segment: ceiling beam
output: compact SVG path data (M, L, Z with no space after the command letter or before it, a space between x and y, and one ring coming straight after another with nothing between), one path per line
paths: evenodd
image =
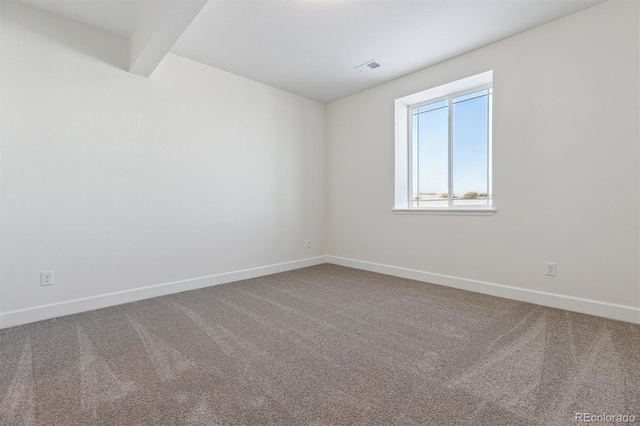
M148 78L209 0L154 0L148 1L134 32L129 41L129 72L143 76Z

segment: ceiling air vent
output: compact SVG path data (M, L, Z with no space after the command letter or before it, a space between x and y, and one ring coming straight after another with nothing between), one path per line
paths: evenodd
M381 66L379 63L375 62L375 60L371 60L354 68L357 70L361 72L371 71L369 70L375 69Z

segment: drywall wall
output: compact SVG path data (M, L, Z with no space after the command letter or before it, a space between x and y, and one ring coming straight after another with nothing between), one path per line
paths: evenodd
M0 312L6 313L167 283L290 262L325 254L324 105L169 54L149 79L127 73L127 41L18 4L2 1L1 26L1 87L2 110L0 127L1 181L1 241ZM40 272L44 270L55 270L55 285L40 287ZM19 322L40 318L26 315Z
M384 265L426 272L437 281L452 282L462 277L473 290L475 281L640 308L639 259L639 38L638 2L614 0L328 105L327 112L327 204L328 253L337 263L367 267L365 263L344 261L350 259ZM488 70L494 70L494 203L498 212L493 216L394 215L394 99ZM544 276L544 261L557 262L557 277ZM485 284L475 286L484 292Z

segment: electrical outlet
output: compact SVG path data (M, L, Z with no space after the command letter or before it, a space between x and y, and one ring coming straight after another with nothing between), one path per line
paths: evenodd
M55 284L54 283L54 271L42 271L41 274L41 286L46 286Z
M312 243L311 240L307 240L307 249L310 249L312 247Z
M545 274L551 276L555 276L556 274L556 263L552 262L546 262L545 265Z

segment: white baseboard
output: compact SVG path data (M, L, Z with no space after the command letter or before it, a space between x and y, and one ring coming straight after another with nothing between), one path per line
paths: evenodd
M83 312L160 296L253 278L274 274L326 263L326 255L310 258L218 274L171 282L72 300L29 308L5 312L0 314L0 329L57 317Z
M327 256L328 263L404 278L446 286L535 304L608 318L623 321L640 324L640 308L557 294L468 279L411 269L333 256Z
M433 273L417 270L334 256L320 256L311 258L224 273L149 286L29 308L0 313L0 329L63 316L180 292L269 275L326 263L334 264L378 273L425 282L556 308L640 324L640 308L562 295Z

